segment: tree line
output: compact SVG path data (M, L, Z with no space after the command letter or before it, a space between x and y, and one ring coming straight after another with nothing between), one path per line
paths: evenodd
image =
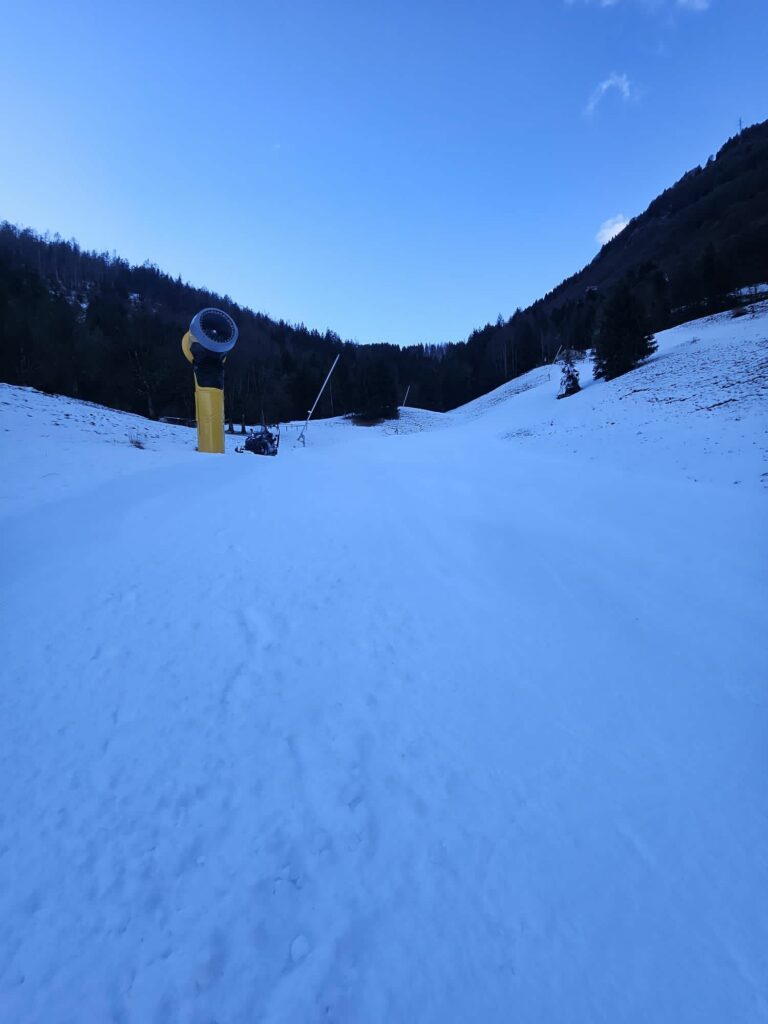
M194 417L190 369L179 353L180 339L195 312L208 305L226 310L238 324L241 339L227 361L227 414L236 420L277 422L303 418L336 354L343 356L315 415L352 414L367 420L395 415L409 385L409 404L445 412L569 351L584 352L599 342L605 355L601 375L611 375L611 337L604 324L623 305L652 333L733 304L733 289L768 281L768 122L740 133L703 167L688 173L602 250L590 265L531 306L474 331L465 342L400 348L389 344L361 345L345 341L332 331L318 332L241 307L233 300L190 285L150 264L132 266L115 254L86 252L75 242L0 223L0 379L153 417Z

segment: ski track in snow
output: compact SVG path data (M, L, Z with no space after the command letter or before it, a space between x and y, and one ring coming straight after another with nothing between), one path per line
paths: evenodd
M717 317L665 332L651 362L613 383L590 383L575 397L557 403L558 370L543 367L448 415L405 410L399 422L365 430L337 420L310 424L307 449L294 448L295 426L286 429L278 459L202 457L192 451L195 432L24 389L1 386L4 680L0 692L0 1021L6 1022L497 1022L768 1022L768 713L766 709L766 390L768 386L768 307L749 317Z

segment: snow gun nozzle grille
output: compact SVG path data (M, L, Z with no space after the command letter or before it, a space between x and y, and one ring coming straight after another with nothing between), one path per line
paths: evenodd
M210 351L219 354L224 354L230 351L236 343L238 338L238 329L233 319L224 311L213 308L206 308L197 313L190 324L190 333L197 342Z

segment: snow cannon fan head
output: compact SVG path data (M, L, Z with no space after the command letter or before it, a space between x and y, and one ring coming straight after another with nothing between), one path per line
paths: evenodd
M224 355L233 349L238 339L238 329L233 319L224 311L214 308L207 308L198 312L191 321L189 331L193 341L197 342L210 352L220 355Z

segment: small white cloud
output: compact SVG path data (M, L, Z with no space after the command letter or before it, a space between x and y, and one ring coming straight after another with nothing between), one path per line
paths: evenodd
M710 8L712 0L633 0L637 5L645 8L651 13L661 14L669 7L674 6L689 10L701 12ZM605 8L618 5L621 0L563 0L567 6L574 6L578 4L597 6Z
M599 84L592 94L585 108L585 113L589 115L593 114L598 105L607 93L615 88L625 100L629 100L631 95L631 84L626 74L618 74L613 72L603 81Z
M602 246L618 235L627 225L630 221L622 214L620 214L603 222L596 236L596 241Z

